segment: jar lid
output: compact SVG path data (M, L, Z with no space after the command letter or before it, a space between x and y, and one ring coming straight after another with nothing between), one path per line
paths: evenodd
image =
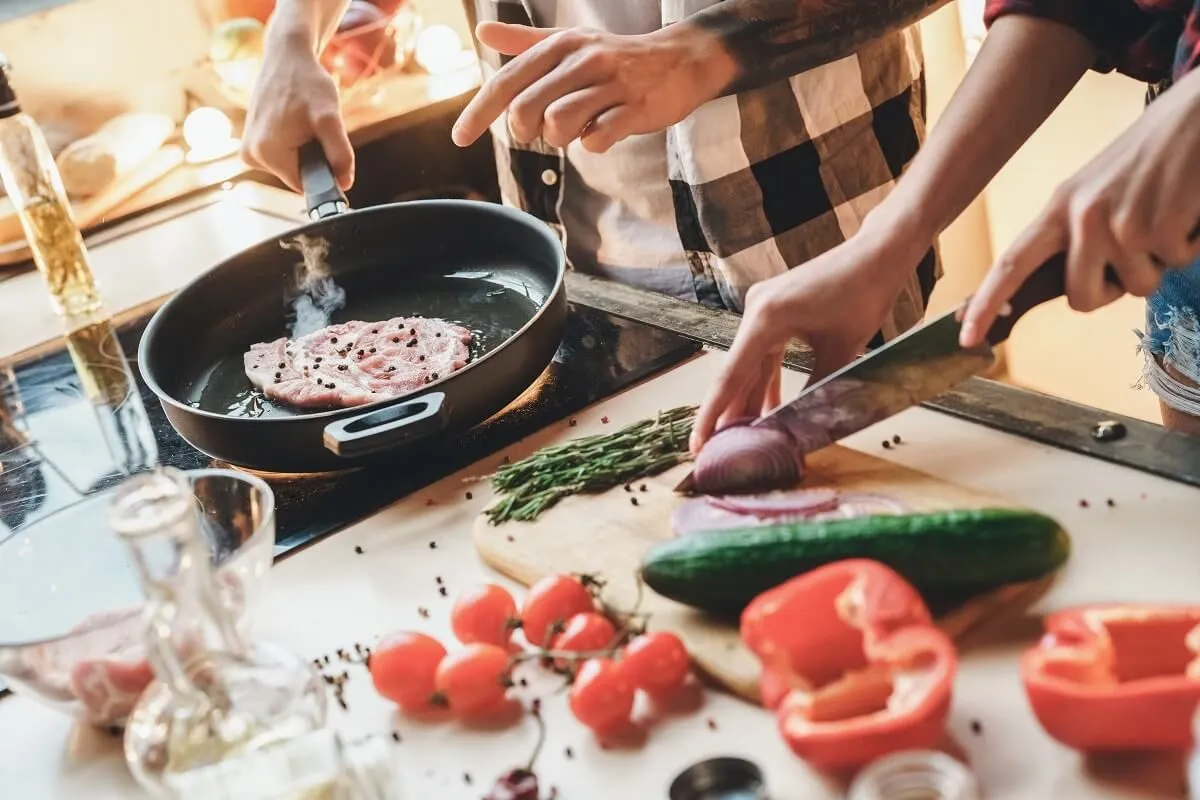
M669 788L669 800L762 800L766 797L764 789L764 777L761 769L750 761L734 757L719 757L699 762L687 768L674 779Z

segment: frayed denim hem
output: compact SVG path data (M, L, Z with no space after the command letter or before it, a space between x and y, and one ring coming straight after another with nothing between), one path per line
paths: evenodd
M1167 305L1156 308L1153 303L1147 310L1147 332L1135 331L1139 339L1138 350L1146 355L1142 376L1136 388L1149 388L1162 402L1181 413L1200 417L1200 388L1182 382L1167 372L1166 365L1196 384L1200 384L1200 324L1194 311Z

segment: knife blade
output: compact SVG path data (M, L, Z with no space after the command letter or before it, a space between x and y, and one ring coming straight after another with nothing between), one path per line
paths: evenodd
M992 365L995 359L993 348L1007 339L1017 321L1033 308L1065 294L1065 254L1058 254L1047 261L1026 281L1009 302L1011 313L997 319L987 334L985 343L968 349L959 346L963 305L903 334L805 389L792 401L782 404L750 425L754 427L775 427L789 433L803 453L813 452L941 394ZM691 493L694 487L692 471L676 486L676 492ZM1115 274L1110 271L1109 280L1115 281Z

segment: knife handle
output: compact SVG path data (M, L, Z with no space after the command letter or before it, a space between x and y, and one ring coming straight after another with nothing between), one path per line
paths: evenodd
M1059 253L1044 262L1018 290L1009 302L1012 312L1006 317L998 317L985 338L994 347L1006 341L1017 321L1032 309L1066 294L1065 279L1066 253ZM1106 282L1124 291L1124 286L1110 263L1105 269ZM1200 240L1200 223L1197 224L1188 235L1189 242ZM1159 268L1169 268L1158 258L1151 255L1152 260Z
M986 339L994 348L1008 339L1016 323L1028 312L1034 308L1066 294L1065 276L1066 264L1066 252L1054 255L1040 266L1021 286L1009 301L1011 312L1008 316L997 318L988 333ZM1118 288L1123 288L1118 276L1111 265L1106 265L1105 274L1106 282Z

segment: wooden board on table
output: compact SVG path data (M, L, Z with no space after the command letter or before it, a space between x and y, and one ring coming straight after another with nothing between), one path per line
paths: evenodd
M657 541L670 537L670 515L681 498L672 491L691 466L687 463L655 477L636 482L632 494L620 488L605 493L568 497L530 523L512 522L493 527L482 514L474 525L474 544L482 559L492 568L527 586L550 574L577 573L597 574L607 582L603 598L617 608L632 609L637 597L636 573L646 550ZM807 457L806 485L834 487L844 492L874 492L896 497L916 511L1008 507L1015 504L846 448L833 445ZM682 638L698 667L729 690L757 702L758 662L741 642L735 625L714 620L643 588L642 610L651 613L650 628L672 631ZM1035 592L1040 583L1012 585L965 601L940 617L939 623L952 637L960 637L991 613Z
M121 177L93 196L72 202L72 209L76 224L85 234L93 227L102 222L111 210L159 180L185 162L185 157L182 147L169 145L162 148L145 162ZM3 197L0 201L0 266L9 266L25 262L32 257L11 198Z

